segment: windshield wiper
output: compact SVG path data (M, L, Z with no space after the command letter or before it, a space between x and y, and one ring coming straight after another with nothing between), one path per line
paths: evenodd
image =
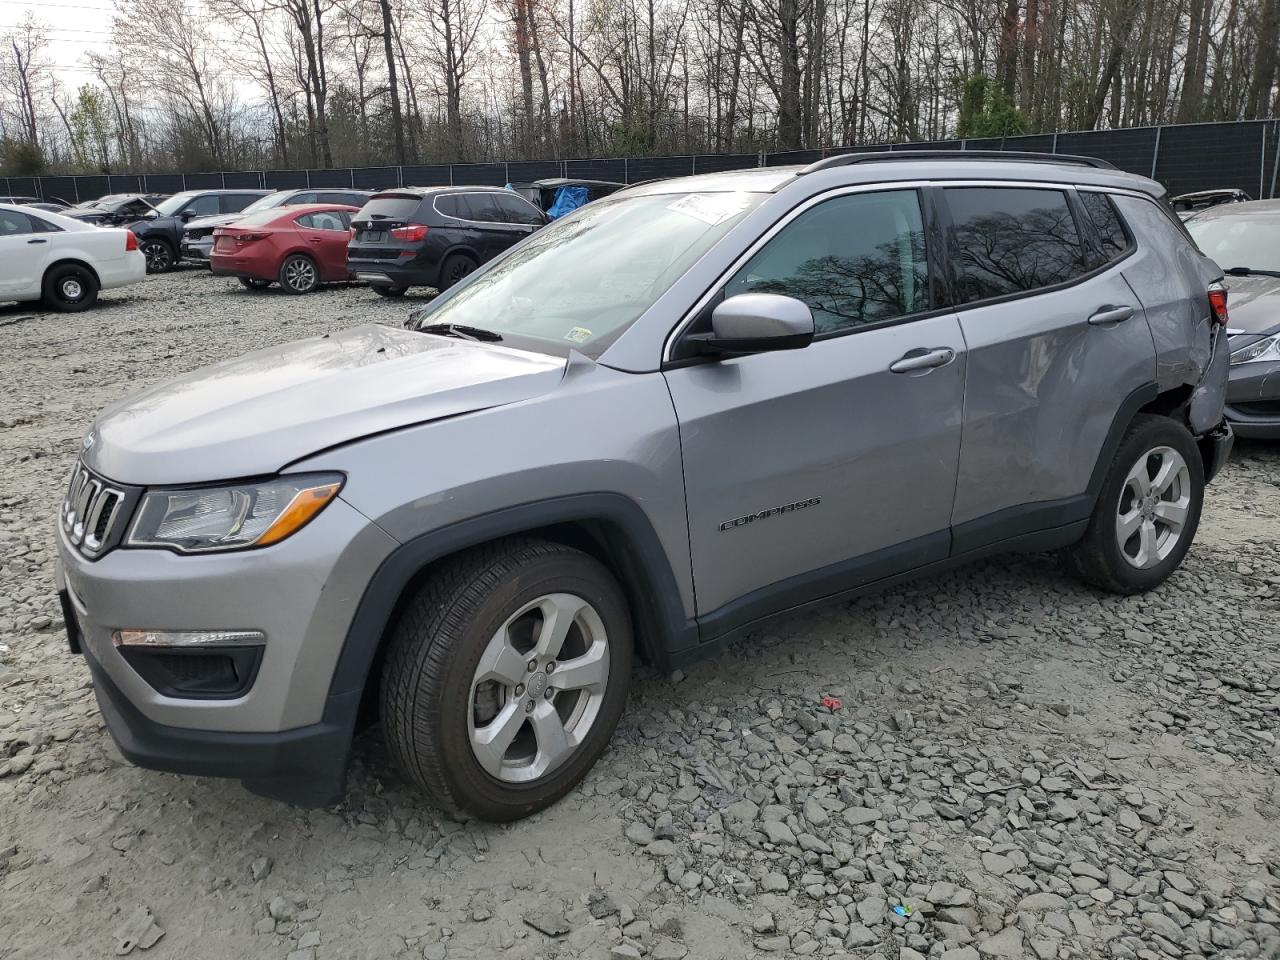
M435 323L416 328L419 332L449 336L475 341L498 342L503 339L502 335L496 332L476 327L451 323Z
M1228 267L1224 271L1225 274L1233 276L1257 276L1280 277L1280 271L1274 270L1260 269L1242 266Z

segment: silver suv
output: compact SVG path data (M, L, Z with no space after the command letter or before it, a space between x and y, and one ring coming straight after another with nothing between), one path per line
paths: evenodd
M623 709L635 659L670 671L776 615L1001 551L1062 551L1068 568L1102 589L1128 594L1160 585L1184 558L1197 528L1205 485L1227 457L1232 437L1221 416L1228 361L1221 271L1195 248L1152 181L1073 157L895 154L837 156L804 168L776 168L642 184L581 208L501 255L397 328L370 325L254 353L147 390L104 411L87 435L58 520L59 584L72 648L85 654L106 723L126 757L149 768L241 778L251 790L304 804L339 798L357 721L376 717L401 768L443 809L493 820L513 820L550 805L582 778L605 748Z

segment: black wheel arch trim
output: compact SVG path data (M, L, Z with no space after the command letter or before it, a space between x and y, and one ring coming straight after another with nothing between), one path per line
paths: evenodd
M618 571L630 604L641 598L646 602L632 611L636 626L637 650L661 668L667 664L670 653L697 643L697 628L684 611L674 572L657 534L640 505L622 494L601 492L566 496L509 507L427 533L401 544L379 565L359 601L331 680L323 723L347 723L354 730L357 709L386 631L408 586L432 563L466 549L499 539L565 525L597 524L624 540L620 543L598 542Z

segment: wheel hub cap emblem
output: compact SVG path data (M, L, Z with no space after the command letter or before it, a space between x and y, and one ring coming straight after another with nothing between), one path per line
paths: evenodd
M535 698L540 697L543 693L547 685L548 681L545 673L539 672L533 675L530 679L527 686L530 697Z

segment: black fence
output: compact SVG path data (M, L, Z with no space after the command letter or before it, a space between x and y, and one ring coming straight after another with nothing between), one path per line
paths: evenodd
M1002 138L919 142L764 153L420 165L211 173L20 177L0 178L3 194L81 202L113 193L147 192L169 194L189 189L343 187L374 189L414 185L502 185L516 181L563 177L635 182L695 174L810 162L835 154L870 151L905 151L940 148L1027 151L1084 155L1107 160L1119 168L1157 179L1173 194L1212 188L1239 188L1258 199L1275 197L1280 169L1280 119L1031 135Z

